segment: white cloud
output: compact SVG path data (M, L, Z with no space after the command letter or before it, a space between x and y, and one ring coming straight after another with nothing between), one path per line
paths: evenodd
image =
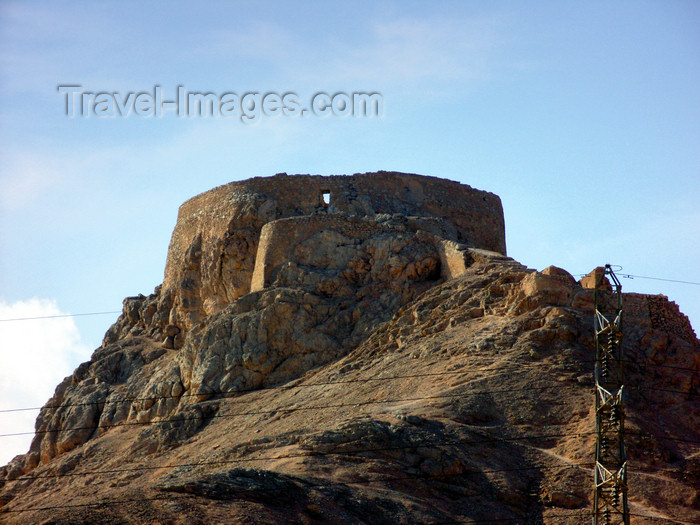
M71 317L0 322L0 410L42 406L53 394L55 388L61 380L72 372L83 356L88 353L88 349L82 342L77 327ZM63 315L53 300L33 299L11 303L0 300L0 320L10 319ZM32 432L38 410L15 412L0 412L0 433ZM0 437L0 465L4 465L16 455L27 452L33 435L12 437Z

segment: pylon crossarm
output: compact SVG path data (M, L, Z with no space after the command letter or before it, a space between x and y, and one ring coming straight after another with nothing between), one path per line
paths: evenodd
M601 327L596 330L599 334L610 326L610 322L600 311L596 309L595 313L596 327Z
M597 479L602 480L596 486L601 486L607 483L611 478L612 480L613 474L609 470L598 462L596 462L596 469Z
M598 391L600 400L601 400L603 404L607 404L610 400L615 398L617 396L615 396L610 392L599 384L596 384Z
M604 493L604 489L618 487L621 491L626 489L626 462L623 463L619 470L609 470L598 462L596 464L596 489L598 489L599 493Z
M622 397L624 385L620 386L614 394L599 384L597 384L600 400L605 404L611 403L612 404L618 403L622 404Z
M617 476L621 483L625 488L626 490L626 473L627 461L625 460L618 471Z
M613 322L613 324L618 330L619 331L621 327L622 321L622 310L619 310Z

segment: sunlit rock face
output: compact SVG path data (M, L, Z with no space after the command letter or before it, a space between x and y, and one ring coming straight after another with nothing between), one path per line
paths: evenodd
M340 177L280 176L233 183L195 197L182 206L170 247L164 282L151 295L126 298L122 314L93 356L60 384L39 415L30 451L0 469L0 523L125 523L134 521L154 523L427 523L490 521L580 523L590 515L594 439L593 322L595 284L610 289L598 268L578 283L566 270L551 266L537 273L505 255L502 211L498 197L449 181L391 172ZM630 462L629 488L635 511L691 523L699 521L697 436L700 431L700 344L687 318L664 296L623 294L627 449Z
M162 293L174 297L170 322L188 330L203 317L218 311L239 297L250 292L258 256L269 256L270 251L281 250L279 245L286 241L281 235L260 247L261 232L264 226L280 219L320 215L324 217L298 223L299 228L312 228L314 232L333 231L346 235L349 227L341 224L347 218L365 218L366 222L354 221L365 229L372 229L371 222L386 224L394 217L413 218L401 227L435 233L449 240L506 254L505 233L502 206L498 196L455 182L424 176L387 172L379 172L344 176L277 175L269 178L256 178L219 187L193 198L181 206L169 248ZM294 236L307 236L307 232L286 224L286 231L295 231ZM357 232L352 238L361 239L363 232ZM334 240L329 238L328 247L332 249ZM316 239L323 246L324 236Z

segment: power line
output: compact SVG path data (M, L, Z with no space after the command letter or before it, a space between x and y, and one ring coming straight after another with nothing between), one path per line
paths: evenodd
M271 461L285 459L333 456L402 450L413 450L421 448L429 448L468 445L475 445L485 443L505 442L506 443L566 437L581 437L595 434L595 432L580 432L576 433L555 433L515 437L485 436L481 439L464 439L441 441L433 443L419 444L413 443L408 445L359 448L351 450L333 450L322 452L309 451L292 454L246 458L211 460L196 462L167 464L163 465L94 470L90 471L21 476L8 481L27 481L39 479L86 476L166 469L247 463L261 461ZM555 468L539 465L526 468L522 467L507 469L494 469L462 472L463 474L476 473L492 473L510 471L546 469ZM675 471L663 469L632 468L636 472L654 473L659 472L675 473ZM570 462L566 468L593 468L593 463L578 463ZM352 441L334 443L336 449L353 442Z
M165 500L170 501L174 499L193 499L197 496L189 495L171 495L148 498L135 498L76 504L57 505L42 507L34 507L18 509L6 509L0 510L0 512L15 513L86 507L99 506L112 506L123 503L128 503L148 501L158 501ZM324 487L332 484L353 485L361 485L379 482L408 480L419 479L440 479L458 476L464 474L443 474L439 475L388 476L378 477L371 480L343 482L335 482L330 480L323 482L315 482L302 478L295 478L307 488ZM432 525L448 523L493 523L514 521L521 520L522 516L518 518L500 518L484 520L473 520L471 519L467 522L460 521L440 522L433 523ZM256 489L257 492L274 491L280 491L278 487L269 489L260 488ZM569 513L556 516L569 516L580 515L580 511L573 514ZM484 490L476 493L485 494ZM559 467L563 469L571 467Z
M530 467L518 467L503 469L474 470L457 473L428 475L424 474L418 474L398 476L380 476L365 480L359 480L344 482L335 482L331 480L316 482L301 478L296 478L307 487L323 487L333 483L340 483L344 485L361 485L392 481L399 481L419 479L438 479L451 478L459 476L464 477L471 475L478 475L491 473L525 471L530 470L565 470L583 467L573 464L564 466L546 466L542 465ZM122 503L138 501L147 501L151 498L142 498L138 499L116 500L98 503L61 505L45 507L37 507L18 509L5 509L5 512L19 513L23 512L49 510L64 508L111 505ZM256 492L279 491L279 487L273 488L256 488ZM223 463L227 461L192 464L185 464L181 466L190 466L205 465L209 463ZM282 459L296 456L280 456L271 459ZM168 500L180 497L175 495L173 498L163 498ZM132 469L123 469L124 473ZM361 452L359 451L352 451L347 453ZM169 468L167 466L154 468ZM162 498L153 498L157 501ZM120 472L118 469L112 472ZM485 522L494 520L482 520ZM407 448L418 448L415 446ZM479 493L485 494L483 490Z
M392 376L350 379L346 380L315 382L305 384L268 386L227 391L216 391L205 394L214 398L222 398L233 397L253 392L262 392L270 390L285 390L343 384L362 383L374 381L383 381L452 375L463 373L464 369L450 371L432 372ZM65 403L57 405L46 405L42 407L27 407L7 409L0 409L0 413L5 413L49 409L56 409L81 406L108 405L149 401L157 401L163 399L178 399L188 397L199 397L205 395L200 393L185 393L179 396L169 395L142 397L126 397L121 399L75 403ZM642 369L659 367L694 372L699 372L699 368L684 367L669 365L658 364L648 361L621 360L625 363L633 363ZM547 361L540 363L512 363L520 370L524 366L530 367L551 366ZM580 360L579 363L586 364L594 364L595 360ZM675 393L686 393L682 391L670 390L663 390ZM494 370L484 366L480 371L487 371ZM496 369L505 373L510 371L507 369L500 368ZM691 392L686 392L690 395L696 395Z
M30 407L0 410L0 413L47 409L56 409L77 406L105 405L147 401L157 401L163 399L177 399L185 397L200 397L205 395L212 396L207 399L233 397L248 393L261 392L272 390L288 390L301 388L371 382L372 381L382 381L453 375L464 373L464 370L455 370L453 371L431 372L394 376L363 378L333 381L327 381L293 385L270 386L227 391L216 391L208 393L190 393L179 396L169 395L145 397L141 398L136 397L107 401L95 401L80 403L67 403L58 405L39 407ZM494 393L503 392L503 389L493 391L486 391L483 393ZM490 371L486 366L480 371ZM546 386L537 388L550 388ZM533 364L527 366L539 366ZM504 369L504 373L509 371Z
M676 283L685 284L696 285L700 285L700 282L696 282L690 281L673 279L656 277L635 275L629 273L625 274L620 273L619 276L624 278L633 279L644 279L653 280ZM617 267L616 268L615 272L620 271L624 268L620 265L609 265ZM572 274L578 277L584 277L591 274Z
M31 476L25 476L8 481L30 480L53 477L76 476L85 476L93 474L110 474L143 470L155 470L165 468L192 467L266 460L273 460L298 457L308 457L334 455L350 455L375 451L424 448L429 447L497 441L509 441L519 439L534 439L540 437L551 437L555 434L540 436L529 436L525 438L504 438L494 437L484 440L464 440L422 445L411 444L398 447L378 447L345 451L314 452L299 454L290 454L267 458L263 457L245 459L219 460L194 463L163 465L156 467L142 467L93 471L78 473L65 473L53 475ZM470 470L459 473L428 475L420 474L397 476L381 476L366 480L343 482L339 482L345 485L362 484L371 484L381 482L420 479L441 479L459 476L481 475L490 473L523 471L532 470L564 470L574 468L590 467L590 465L573 465L551 466L540 465L529 467L517 467L500 469ZM92 504L71 504L46 507L35 507L19 509L6 509L6 512L12 512L16 513L79 507L94 506ZM138 501L142 500L128 499L130 500L115 500L93 504L98 506ZM329 485L329 481L319 482L310 482L306 480L301 480L305 486L309 487ZM255 492L278 490L277 488L258 488ZM341 446L350 442L335 444Z
M413 374L397 376L363 378L333 381L316 382L305 384L269 386L227 391L215 391L207 394L215 398L217 397L226 398L254 392L262 392L270 390L289 390L297 388L302 388L378 381L404 379L458 374L465 372L462 370L429 373ZM135 397L121 399L109 401L97 401L81 403L67 403L53 406L33 407L0 410L0 413L46 409L56 409L77 406L105 405L147 401L155 401L163 399L168 399L188 397L200 397L206 394L189 393L178 396L171 395L167 396Z
M266 409L228 414L216 414L209 416L202 416L144 422L128 421L112 425L105 425L99 426L100 429L115 428L125 426L144 426L154 424L163 424L197 420L199 419L228 418L244 416L275 414L279 412L289 413L293 412L344 408L378 404L408 402L438 399L458 398L465 397L465 393L445 394L431 396L402 398L344 403L303 407ZM58 428L46 430L39 430L32 432L27 432L0 434L0 437L9 437L21 435L42 434L56 432L82 430L94 430L98 426L88 427ZM471 393L467 395L475 395L487 393L508 393L516 391L543 390L550 388L562 388L558 385L546 385L548 386L528 387L517 389L509 388L497 390L481 391Z
M144 467L137 467L117 469L107 469L75 473L50 474L35 476L23 476L10 481L17 481L57 477L99 475L149 470L184 467L195 467L222 464L241 463L268 460L275 460L298 457L309 457L335 455L347 455L394 450L456 445L476 444L490 442L516 442L537 439L591 435L592 431L582 433L557 433L505 438L497 436L485 436L479 439L470 439L387 447L375 447L340 451L334 450L323 452L309 452L265 457L249 458L238 458L227 460L218 460ZM456 476L513 471L583 468L591 468L591 464L581 464L573 463L565 466L555 467L549 467L542 465L504 469L472 470L453 474ZM112 505L136 500L115 500L96 504L83 504L17 509L6 509L6 512L25 512L90 506L97 505ZM348 482L347 484L364 484L388 481L428 478L443 478L451 475L441 475L432 476L402 476L382 477L361 481ZM633 468L639 472L664 472L664 469L643 469ZM674 438L660 438L695 443L699 441ZM630 432L634 434L653 437L647 434ZM340 447L350 442L335 444ZM646 515L636 515L642 517Z
M144 426L154 424L164 424L212 418L228 418L241 416L273 414L280 412L291 412L330 409L337 408L356 407L365 405L429 400L433 399L460 398L470 395L519 392L534 390L545 390L551 388L563 388L559 385L546 385L548 386L525 387L516 389L510 388L495 390L487 390L464 393L444 394L434 396L366 401L306 407L280 408L257 411L242 412L230 414L217 414L206 416L144 422L128 421L112 425L98 425L87 427L57 428L46 430L38 430L30 432L24 432L0 434L0 438L27 435L41 434L79 430L93 430L97 428L104 429L115 428L123 426ZM651 390L695 396L700 395L696 393L669 389L653 388L642 388L628 385L627 390L637 390L646 391ZM165 396L161 399L169 399L174 396ZM107 404L96 402L90 404ZM254 401L245 401L246 404ZM156 397L147 399L160 399Z
M537 390L545 390L551 388L563 388L559 385L549 385L518 388L508 388L496 390L487 390L464 393L444 394L432 396L402 398L322 405L302 407L285 408L281 407L273 409L248 411L225 414L215 414L207 416L183 417L175 419L168 419L142 422L136 421L126 421L115 424L64 428L56 428L44 430L37 430L30 432L21 432L0 434L0 438L5 437L12 437L24 435L33 435L82 430L108 429L126 426L144 426L160 424L168 424L207 419L224 418L230 418L255 415L274 415L280 412L288 413L304 411L322 410L364 406L380 404L422 401L439 399L462 398L468 396L497 393L507 393ZM627 389L663 391L688 395L688 392L666 389L652 388L629 387ZM665 439L695 443L699 441L663 437ZM645 434L651 438L650 434Z
M81 476L164 469L169 468L194 467L238 463L307 457L316 457L357 454L362 453L425 448L433 448L439 446L447 446L468 445L498 442L514 442L561 437L580 437L594 434L594 432L583 432L581 433L558 433L506 438L498 436L489 436L482 439L463 439L425 444L414 444L397 446L375 447L360 449L302 453L250 458L238 458L227 460L215 460L189 463L112 469L107 469L74 473L73 472L32 476L21 476L10 481L16 481L51 478ZM527 469L521 468L498 470L477 471L483 473L499 472L515 470L527 470L541 467L528 467ZM352 440L333 444L338 447L352 443ZM593 464L576 464L576 466L592 468Z
M625 363L637 364L639 368L644 369L648 367L654 368L657 367L688 371L696 372L700 371L700 367L683 367L671 365L657 364L652 362L646 361L642 361L621 359L620 362ZM593 363L596 361L590 361L586 360L581 362L589 363Z
M691 522L683 521L673 518L669 518L653 516L645 515L643 514L629 513L630 516L639 517L643 517L648 519L660 521L673 522L677 524L686 525L699 525L700 522Z
M67 314L18 318L0 319L0 322L22 321L71 317L84 316L102 315L122 313L121 309L120 311L89 312L85 313ZM696 285L700 286L700 282L664 278L629 274L620 274L620 277L631 279L646 279L683 284ZM584 277L589 274L574 274L579 277ZM612 265L617 266L622 270L622 266L618 265Z
M534 390L545 390L549 388L562 388L558 385L549 385L547 386L530 387L515 389L511 388L500 390L489 390L452 394L446 394L434 396L415 398L373 401L351 403L340 405L318 406L312 407L280 408L259 412L251 412L210 416L214 417L231 417L241 415L256 415L281 411L290 412L302 410L308 410L356 406L368 404L376 404L407 401L416 401L441 398L463 397L469 395L474 395ZM61 408L75 406L116 404L123 401L108 402L96 402L76 404L67 404L48 408ZM142 423L123 423L129 425L144 425L183 421L187 421L192 419L165 420ZM92 427L80 427L78 428L65 428L41 431L36 433L45 433L87 429ZM684 391L654 388L653 390L695 396L700 394ZM35 432L24 432L26 433L0 434L0 437L34 434ZM142 398L148 400L170 399L175 396ZM640 390L644 391L653 389L630 386L628 389ZM101 426L98 428L110 428L121 426L123 424ZM26 410L31 409L13 409L0 412L8 412ZM319 386L320 384L312 385L299 385L299 387L306 386ZM203 394L186 394L195 397ZM244 403L250 403L255 402L251 400Z
M40 507L33 507L17 509L0 509L0 513L20 513L34 511L43 511L61 509L68 509L85 507L104 506L113 506L118 504L127 503L151 501L171 501L175 499L192 499L192 496L188 495L189 496L182 495L178 496L168 495L163 495L165 496L145 498L145 497L114 500L77 504L69 504Z
M119 311L89 312L85 313L67 314L18 318L0 319L0 322L22 321L71 317L84 316L102 315L122 313L120 309ZM635 275L631 274L620 274L620 277L631 279L644 279L653 280L676 283L694 285L700 286L700 282L689 281L656 277ZM589 274L574 274L579 277L584 277ZM622 270L622 266L618 265L612 265L617 266Z
M536 467L521 467L509 469L496 469L469 471L459 473L431 475L381 476L366 480L359 480L344 482L329 480L313 482L303 478L291 478L301 483L307 488L325 487L331 484L354 485L364 485L382 482L417 480L443 480L447 478L464 477L473 474L477 474L534 470L567 470L573 468L582 468L581 465L574 464L565 466L551 467L542 466ZM34 507L15 509L2 509L0 513L18 513L65 509L71 509L100 506L104 507L127 503L151 501L171 501L175 499L195 499L197 495L167 495L147 498L143 497L74 504L55 505L42 507ZM435 522L431 525L445 525L449 523L497 523L519 521L525 516L521 516L517 518L499 518L475 520L470 518L466 521L459 520ZM649 518L661 521L679 523L685 525L698 525L690 522L686 522L671 518L658 517L641 514L630 514L631 516ZM586 508L574 512L562 514L548 514L547 517L570 517L591 514ZM280 491L278 487L273 488L257 488L256 492ZM486 494L486 491L482 490L477 494Z
M122 313L121 311L108 311L104 312L92 312L86 313L68 314L52 315L44 316L28 317L20 318L0 319L0 322L22 321L33 320L47 319L62 318L82 316L86 316L105 315L109 314Z
M472 470L456 473L425 475L427 474L419 474L396 476L379 476L369 479L344 482L337 482L330 480L319 482L314 482L299 478L307 488L327 486L331 483L341 483L345 485L363 485L381 482L430 479L439 479L507 472L554 470L585 469L590 469L593 465L572 463L568 465L554 466L547 466L541 465L529 467L519 467L499 469ZM49 510L61 508L68 508L92 506L112 505L118 503L138 501L147 501L151 498L115 500L105 502L99 502L84 504L72 504L42 507L37 507L18 509L8 509L5 511L18 513L32 511ZM256 492L279 491L279 487L272 488L256 488ZM282 459L295 456L281 456L273 459ZM193 466L203 465L203 464L193 464ZM188 463L182 466L190 466ZM167 465L159 468L167 468Z
M700 285L700 282L695 282L680 280L662 278L645 276L634 275L628 274L620 274L621 277L630 279L634 279L636 278L641 279L645 279L661 281L676 283L685 284L696 285Z

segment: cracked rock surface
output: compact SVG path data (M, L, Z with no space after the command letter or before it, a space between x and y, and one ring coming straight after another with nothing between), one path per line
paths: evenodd
M196 228L215 219L187 215L192 235L175 258L180 265L154 294L126 299L123 313L92 357L61 383L36 420L37 433L30 450L0 469L0 523L407 523L469 522L488 519L527 523L580 523L589 518L594 437L593 336L593 290L555 266L538 272L469 239L466 226L416 203L431 189L408 177L401 197L387 205L378 197L362 199L362 192L341 180L336 198L343 213L281 217L283 194L235 198L248 204L233 214L261 217L231 228L224 216L227 257L244 261L204 272L201 262L218 259L216 243ZM666 297L624 294L626 415L631 512L689 522L700 521L698 442L700 438L700 344L686 317ZM241 229L258 231L255 246L243 243ZM229 271L246 274L216 285ZM280 240L302 227L287 244ZM392 213L377 213L384 204Z

